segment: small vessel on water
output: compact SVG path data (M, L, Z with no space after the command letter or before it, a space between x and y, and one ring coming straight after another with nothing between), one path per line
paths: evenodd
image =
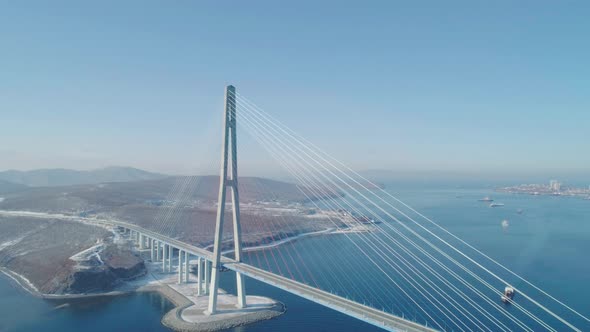
M507 303L508 303L514 298L515 292L514 288L507 286L506 285L504 293L501 298L502 302Z
M501 223L501 225L504 230L508 230L509 225L509 221L507 220L503 220Z
M501 207L505 205L502 203L492 203L488 206L492 208L497 207Z
M521 208L517 209L516 213L517 211L517 214L523 214L524 210L523 212L523 209L519 209Z
M377 221L370 217L366 216L362 215L364 216L358 216L353 217L356 221L361 223L362 224L379 224L382 222L378 221Z
M478 201L485 202L491 202L494 200L488 196L485 197L480 199L478 199Z

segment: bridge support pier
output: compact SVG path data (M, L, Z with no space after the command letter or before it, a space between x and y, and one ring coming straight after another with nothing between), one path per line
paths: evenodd
M188 251L185 251L185 282L187 283L189 282L189 278L190 268L189 270L190 255Z
M168 248L168 269L167 267L168 272L172 272L172 264L174 248L173 247L169 245Z
M162 251L163 251L162 264L162 272L166 272L167 260L167 245L165 244L163 244Z
M203 274L202 267L202 258L200 257L198 257L197 262L197 295L201 295L203 294L202 289L203 291L202 282L202 272Z
M210 280L210 273L211 273L209 261L205 259L204 264L205 270L204 272L205 276L204 274L205 282L204 280L205 286L204 284L205 288L204 293L207 294L209 294L209 290L210 284L209 286Z
M151 258L151 261L154 262L155 262L156 258L156 254L155 249L156 249L155 244L156 239L150 239Z
M161 242L157 240L156 241L156 261L159 262L161 257Z
M183 251L181 250L179 250L178 259L178 284L182 284L183 278Z
M145 238L143 234L141 232L139 235L139 249L142 250L144 249L145 245Z

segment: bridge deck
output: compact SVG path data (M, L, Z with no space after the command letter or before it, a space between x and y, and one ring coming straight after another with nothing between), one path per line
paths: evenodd
M320 304L389 331L426 332L436 332L437 330L419 324L383 311L361 304L355 302L342 297L310 286L275 274L244 263L238 263L231 259L226 257L222 257L222 264L229 269L278 288ZM212 260L213 253L209 251L157 233L129 223L117 221L100 221L103 223L122 227L133 230L187 252L193 255L207 259Z
M399 331L434 332L435 330L365 305L360 304L342 297L313 287L275 274L252 266L247 264L246 263L225 263L224 266L231 270L241 273L252 278L284 290L343 313L388 330L393 331Z

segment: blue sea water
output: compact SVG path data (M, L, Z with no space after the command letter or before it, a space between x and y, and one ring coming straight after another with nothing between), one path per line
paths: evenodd
M437 188L387 186L399 197L447 229L585 315L590 317L590 261L587 256L590 251L590 202L579 198L544 196L514 195L494 192L489 189L463 189L446 186ZM168 331L160 323L161 316L171 308L171 304L156 294L135 294L126 296L75 301L70 301L68 307L54 309L59 303L37 299L17 287L8 278L0 277L0 331ZM253 280L247 279L247 293L271 297L287 304L287 313L276 319L234 329L232 331L380 331L380 329L303 299ZM328 241L326 237L305 238L279 247L245 255L252 265L264 265L264 260L270 257L293 257L293 253L300 255L296 262L304 261L298 271L328 264L325 257L336 257L350 246L351 241L343 235L333 235ZM360 284L379 281L379 273L373 270L360 274L350 263L345 275L337 280L327 271L316 276L324 289L332 290L353 298L367 299ZM490 195L497 201L506 205L500 208L491 208L476 199ZM234 289L232 273L223 273L222 286L229 291ZM392 310L404 310L401 300ZM502 220L509 220L509 228L501 227ZM577 321L584 331L589 325ZM289 274L286 270L288 264L284 264L282 274ZM297 268L290 266L294 274ZM522 214L517 213L517 209L522 209ZM384 293L384 289L375 293Z

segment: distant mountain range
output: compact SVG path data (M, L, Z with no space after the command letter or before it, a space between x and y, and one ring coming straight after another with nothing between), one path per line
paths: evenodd
M18 184L2 180L0 180L0 195L8 193L17 192L25 189L29 187L26 186L21 184Z
M66 169L43 169L27 171L23 171L11 170L0 172L0 192L8 190L13 191L25 186L31 187L54 186L62 186L86 184L93 184L109 182L122 182L163 179L168 175L150 172L130 167L108 167L105 168L87 171L83 171Z
M18 190L1 195L0 210L21 210L54 213L92 211L96 213L100 211L113 214L119 211L122 219L133 216L149 220L155 220L153 212L164 206L214 210L218 199L219 187L219 176L169 176L161 179L66 186L26 187L22 190ZM304 187L300 187L295 184L255 177L240 177L240 199L242 204L257 204L261 201L267 202L300 203L309 201L311 194L311 190ZM312 197L316 199L338 196L337 192L321 197Z

